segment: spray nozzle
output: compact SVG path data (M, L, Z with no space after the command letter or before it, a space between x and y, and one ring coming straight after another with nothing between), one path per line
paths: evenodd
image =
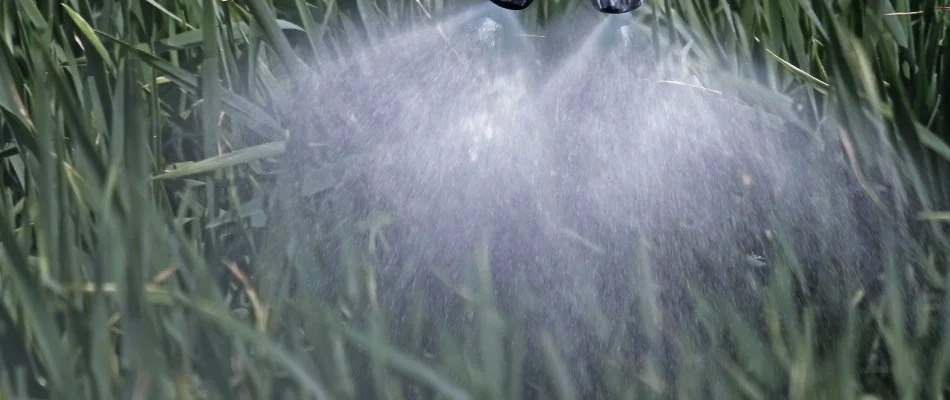
M513 10L522 10L528 7L534 0L490 0L495 4L503 8Z
M591 0L593 6L600 12L610 14L620 14L630 12L642 6L645 0ZM503 8L511 10L522 10L530 6L533 0L490 0L495 4Z
M643 5L643 0L591 0L594 7L603 13L612 14L621 14L633 11Z

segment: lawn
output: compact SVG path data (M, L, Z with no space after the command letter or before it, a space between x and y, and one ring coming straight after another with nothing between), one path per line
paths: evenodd
M414 213L430 231L421 245L409 224L386 208L394 204L342 187L346 171L331 163L350 156L355 139L324 124L340 106L374 98L382 111L386 92L351 98L319 87L359 87L338 62L364 46L391 46L391 40L482 3L435 0L67 0L60 2L0 1L0 302L0 398L166 398L619 399L634 398L943 399L950 395L950 124L950 4L933 0L651 0L630 15L642 29L647 58L684 68L693 89L718 93L820 136L825 146L810 165L835 157L853 188L853 207L872 250L860 257L829 244L830 231L806 227L766 244L766 263L711 271L700 262L682 266L683 277L657 276L650 239L644 236L588 238L571 231L566 241L607 254L600 259L578 253L551 259L584 271L601 264L616 293L571 307L570 315L538 313L526 289L497 271L534 253L562 255L567 242L530 240L531 249L515 245L524 212L505 219L508 244L479 230L438 214ZM517 15L526 33L564 35L587 0L540 0ZM756 289L739 294L732 285L692 290L699 270L722 282L744 282L753 270ZM447 233L464 232L465 248L453 247L451 261L439 245ZM329 151L311 144L313 137L346 143ZM683 250L706 236L672 236ZM337 108L304 108L302 100L337 103ZM462 265L439 274L439 263ZM818 237L816 245L795 240Z

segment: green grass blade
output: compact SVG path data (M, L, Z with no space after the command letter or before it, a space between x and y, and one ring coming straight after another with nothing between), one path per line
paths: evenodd
M558 394L557 398L561 400L575 400L580 398L568 368L561 355L556 344L554 336L548 332L543 332L541 339L542 346L548 371L555 385Z
M285 142L274 142L250 147L208 158L197 162L183 163L176 165L175 168L153 177L152 179L161 180L174 179L186 177L199 174L212 172L262 159L273 157L284 153L286 149Z
M271 45L273 45L278 55L286 68L292 72L305 69L306 67L291 46L289 41L279 28L273 10L262 0L248 0L249 5L257 23L260 24L268 38Z
M178 302L196 313L198 317L221 327L236 337L248 342L260 349L265 356L277 364L284 366L292 375L298 383L317 399L331 399L323 385L312 377L309 372L304 369L292 354L259 332L246 325L231 318L226 310L222 310L219 305L211 302L191 299L179 294L175 296Z
M264 137L272 139L285 139L284 130L276 120L266 111L249 100L226 89L219 88L221 104L230 117L240 121L242 125L251 129ZM198 94L199 90L198 78L194 74L173 65L153 55L132 46L108 35L100 33L104 36L131 50L135 55L148 64L160 71L186 91L193 94Z
M20 310L24 325L30 327L35 339L34 343L47 370L52 394L65 398L76 386L76 380L72 375L70 364L66 359L67 351L59 336L60 331L44 301L45 295L34 273L29 270L29 264L17 241L8 229L0 229L0 242L4 247L4 253L0 259L0 268L5 279L12 280L7 284L18 300L16 305ZM0 227L13 226L5 212L0 211Z
M396 350L346 325L338 327L346 338L358 346L378 356L384 363L388 364L393 368L407 375L417 379L450 399L457 400L466 400L470 398L465 391L424 364L403 354Z
M65 4L63 6L70 17L109 68L112 71L115 67L112 58L99 38L92 27L81 15Z

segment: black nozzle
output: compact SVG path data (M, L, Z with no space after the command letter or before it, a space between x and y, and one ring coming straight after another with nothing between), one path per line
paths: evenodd
M610 14L621 14L630 12L642 6L643 4L643 0L591 0L594 7L600 12Z
M533 0L490 0L495 4L503 8L511 10L522 10L530 6Z

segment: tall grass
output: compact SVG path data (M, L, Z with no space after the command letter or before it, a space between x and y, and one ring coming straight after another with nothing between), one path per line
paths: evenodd
M379 41L393 29L455 10L442 0L299 0L189 1L26 0L0 3L0 172L3 182L0 228L0 398L414 398L522 398L527 387L545 398L582 398L584 389L566 366L557 335L546 333L529 347L526 322L501 318L495 307L486 239L475 245L472 273L458 293L449 324L437 324L443 301L417 293L402 293L409 303L399 324L383 302L371 251L387 221L384 215L349 229L356 234L340 236L341 263L307 253L308 245L279 233L292 223L280 209L279 173L290 136L278 96L301 70L325 68L314 60L347 48L348 41ZM822 308L795 295L804 275L793 253L778 262L762 295L765 313L750 319L717 299L698 295L694 300L703 339L671 337L678 369L672 377L661 372L662 355L644 354L629 366L608 348L596 390L602 398L680 397L755 398L945 398L950 392L950 301L946 225L950 218L948 94L950 10L935 0L759 1L654 0L636 16L652 27L657 50L683 47L706 86L728 81L723 90L745 85L736 95L814 128L840 126L831 145L842 147L871 195L881 195L874 183L890 185L883 215L910 209L915 220L913 244L894 234L892 257L881 261L879 290L854 290L837 334L831 337L816 328ZM342 275L332 297L326 291L296 290L301 267ZM574 1L541 1L523 17L540 23L566 11ZM618 346L642 336L655 342L661 333L646 320L637 330L619 335ZM633 298L639 316L651 313L647 303ZM531 346L540 348L541 361L525 356ZM529 374L547 377L539 388Z

